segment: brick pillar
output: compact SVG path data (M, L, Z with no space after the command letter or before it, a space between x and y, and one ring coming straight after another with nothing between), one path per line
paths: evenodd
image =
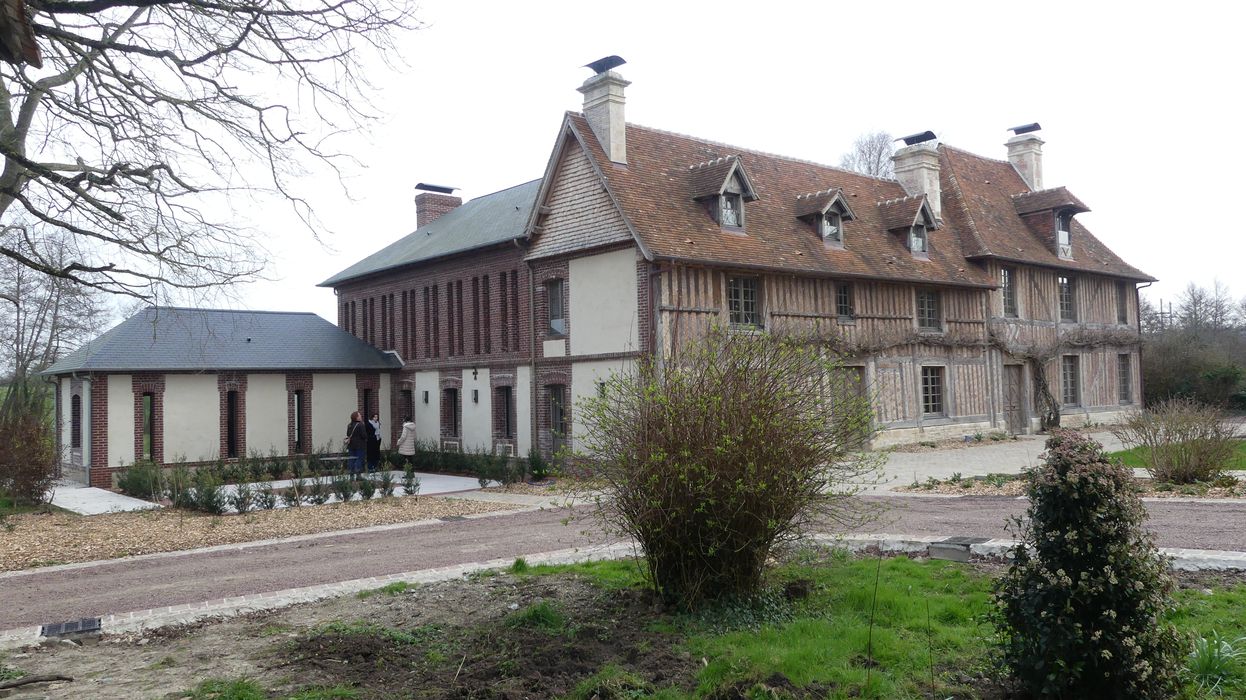
M89 478L91 486L102 488L112 488L112 471L108 467L108 407L107 403L108 375L97 375L92 378L90 385L90 469Z
M315 450L315 443L312 431L312 401L313 375L309 372L288 372L286 376L287 402L288 412L288 454L292 455L297 453L295 442L296 433L295 426L295 391L303 391L302 421L301 430L304 439L302 453L309 454Z
M220 431L219 456L224 459L228 454L228 391L237 391L236 419L237 439L237 455L239 459L247 454L246 437L246 404L247 374L242 372L219 372L218 376L219 408L219 427Z
M143 394L152 394L152 409L153 417L151 455L152 461L159 465L164 465L163 446L163 397L165 386L165 378L163 373L137 373L132 376L134 431L134 448L135 462L143 458Z

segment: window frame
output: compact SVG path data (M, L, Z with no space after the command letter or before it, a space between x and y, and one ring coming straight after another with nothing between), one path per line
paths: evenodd
M1128 292L1128 284L1124 281L1116 281L1116 301L1117 305L1116 316L1116 322L1120 325L1128 325L1129 321Z
M764 328L764 316L762 301L760 278L756 276L740 275L729 276L726 281L726 295L729 326L734 329L760 330ZM752 300L747 299L746 293L751 289ZM751 312L745 307L751 302L753 308Z
M1019 307L1016 285L1017 268L1008 266L1001 266L1001 284L1002 306L1003 316L1007 318L1020 318Z
M303 428L303 422L306 410L306 397L304 389L296 389L291 392L293 437L292 441L294 454L307 454L306 437Z
M547 316L546 337L562 337L567 335L567 319L565 297L565 281L562 277L545 281L546 294ZM558 313L555 315L556 308Z
M1078 321L1076 288L1076 278L1070 274L1059 274L1057 280L1059 321L1075 323Z
M718 196L718 206L717 210L718 222L723 228L734 229L743 229L745 224L743 201L743 197L741 193L731 192L724 192ZM730 210L735 213L735 224L727 221L728 203L733 201L734 205Z
M441 408L443 419L441 428L449 433L441 436L446 439L460 439L462 434L461 415L461 391L459 387L443 387ZM449 426L444 419L447 406L449 411Z
M830 209L821 216L819 220L820 233L823 240L835 245L843 246L844 241L844 233L843 228L844 218L841 212L834 209Z
M929 255L929 246L928 229L924 223L914 223L909 230L909 248L910 252L916 255ZM920 240L920 249L915 245Z
M1071 230L1071 224L1074 213L1065 210L1057 212L1055 225L1056 231L1056 248L1057 256L1064 259L1072 259Z
M70 445L71 449L82 449L82 395L78 393L71 394L70 409Z
M920 383L922 406L922 417L927 418L940 418L947 417L947 396L946 369L943 365L922 365L920 373Z
M917 289L915 295L915 319L919 332L928 333L943 332L942 308L940 291L931 289ZM927 297L931 302L926 311L932 309L933 313L923 314L923 297Z
M1082 406L1081 367L1081 356L1076 354L1061 355L1061 407L1078 407Z
M1130 405L1134 403L1133 393L1133 368L1132 357L1130 353L1118 353L1117 358L1118 402L1121 405Z
M241 424L239 413L241 397L241 393L235 389L230 389L226 392L225 403L226 411L225 440L226 452L225 459L239 459L241 452L241 437L245 432L245 425ZM144 432L146 432L147 417L144 421ZM145 402L151 394L144 394ZM152 412L154 413L154 399Z
M835 296L836 312L838 319L842 322L855 320L855 302L853 284L845 282L835 285Z

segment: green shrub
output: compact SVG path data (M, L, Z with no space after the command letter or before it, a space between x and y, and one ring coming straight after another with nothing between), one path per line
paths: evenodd
M1145 512L1129 470L1108 460L1098 443L1074 431L1056 431L1047 442L1043 465L1030 472L1029 505L1025 520L1017 519L1013 525L1019 536L1008 572L996 582L994 622L1000 634L1005 664L1015 678L1036 698L1173 698L1183 642L1173 627L1162 620L1170 608L1173 583L1167 562L1159 555L1151 535L1142 528Z
M544 459L540 452L536 447L532 447L529 452L527 460L528 474L532 481L543 481L549 476L549 465Z
M307 502L314 505L322 505L328 502L332 495L333 490L327 477L317 475L310 479L306 497Z
M418 496L420 488L420 480L416 476L413 467L409 467L405 470L402 482L405 496Z
M335 477L332 483L333 490L339 501L344 503L351 501L357 490L356 484L353 478L347 474L343 474Z
M387 463L379 474L378 483L378 487L382 497L389 497L393 496L396 488L396 483L393 472Z
M142 460L136 462L130 467L119 473L117 480L117 487L124 493L135 498L150 501L159 500L164 492L164 487L161 468L153 462Z
M19 381L9 385L0 403L0 458L0 492L7 492L17 503L24 502L32 504L43 503L50 499L53 485L59 473L59 460L49 408L45 398L46 386L36 386L30 381Z
M245 514L251 511L255 505L255 489L250 483L242 482L236 485L232 494L230 494L229 501L230 505L236 510L238 514Z
M258 489L255 498L258 507L264 510L272 510L276 507L278 500L277 495L273 489L271 483L268 483Z
M302 505L307 489L306 482L301 478L295 478L287 488L281 493L282 502L288 507L298 507Z
M376 491L376 482L368 475L363 475L357 483L360 496L362 500L366 501L372 498Z
M281 480L285 472L285 465L274 455L270 455L265 465L267 471L272 480Z
M1195 638L1192 650L1187 657L1186 665L1182 671L1182 675L1199 688L1204 695L1218 695L1228 685L1239 685L1243 675L1242 661L1246 654L1246 637L1241 637L1231 640L1221 638L1217 632L1213 631L1208 636Z
M1145 409L1131 412L1120 427L1112 433L1129 448L1138 448L1153 479L1178 484L1186 484L1202 481L1213 481L1222 474L1235 454L1237 437L1235 426L1225 424L1220 410L1189 399L1174 398Z
M192 494L190 500L196 510L215 515L221 515L226 511L228 504L228 499L221 487L221 481L211 470L201 469L194 474Z
M189 468L184 464L178 464L168 471L165 481L165 486L167 497L175 507L190 509L194 509L193 490L193 476Z
M629 373L612 375L600 392L576 406L586 425L583 461L593 461L608 494L598 501L598 513L606 523L639 541L653 585L666 600L688 608L719 597L746 597L760 590L766 562L776 545L796 539L813 521L858 525L863 508L850 498L861 478L874 470L876 455L851 450L869 430L872 416L869 399L854 381L855 376L829 357L816 339L713 330L701 341L684 346L677 358L667 358L660 368L653 360L638 362Z

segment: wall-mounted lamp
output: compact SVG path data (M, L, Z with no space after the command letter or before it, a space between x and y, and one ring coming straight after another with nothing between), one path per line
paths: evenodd
M479 389L472 389L472 397L473 403L478 403L479 399Z
M478 369L475 367L473 367L472 372L472 377L474 381L478 378Z
M429 391L425 390L424 392L423 390L423 403L428 405L429 401Z

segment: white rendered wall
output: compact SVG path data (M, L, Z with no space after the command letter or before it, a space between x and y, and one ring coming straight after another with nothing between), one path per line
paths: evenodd
M570 297L571 355L611 353L633 351L638 348L638 316L636 259L634 248L573 259L569 263Z
M358 410L358 397L354 373L325 373L313 375L313 388L311 394L312 418L312 447L316 450L323 449L333 453L341 452L351 413Z
M108 408L107 434L108 438L108 466L132 465L135 461L134 438L135 421L134 416L134 398L131 375L111 374L108 378L107 404Z
M59 461L63 463L69 463L72 446L72 379L68 377L61 377L58 381L58 387L60 399L62 423L60 429L60 450ZM82 419L81 423L84 428L88 421ZM85 402L80 402L80 410L85 407ZM86 417L80 415L80 419Z
M476 371L477 377L473 379L473 369L464 369L462 373L462 390L460 396L462 404L462 435L464 451L479 451L492 453L492 430L491 395L488 369L480 369ZM473 401L473 391L477 392L478 401Z
M598 382L608 381L612 373L630 370L634 360L616 360L581 362L572 364L571 390L572 396L572 448L578 450L583 449L579 441L584 434L583 412L580 405L582 399L598 395Z
M517 366L516 371L514 390L515 394L514 398L516 407L516 455L522 457L526 457L532 446L532 409L531 405L532 395L532 374L530 366Z
M418 440L429 443L440 444L440 373L436 371L416 373L414 390L416 434ZM428 403L424 401L424 392L428 392Z
M267 456L273 449L280 455L288 454L288 417L289 409L284 374L248 374L246 397L246 444L248 453L257 452Z
M220 451L220 396L216 375L186 375L168 374L165 378L163 434L163 453L165 462L173 462L183 457L189 461L202 461L216 459ZM112 404L110 400L109 423L113 422ZM109 379L110 385L118 379L115 374ZM130 382L127 377L126 384L128 390Z

